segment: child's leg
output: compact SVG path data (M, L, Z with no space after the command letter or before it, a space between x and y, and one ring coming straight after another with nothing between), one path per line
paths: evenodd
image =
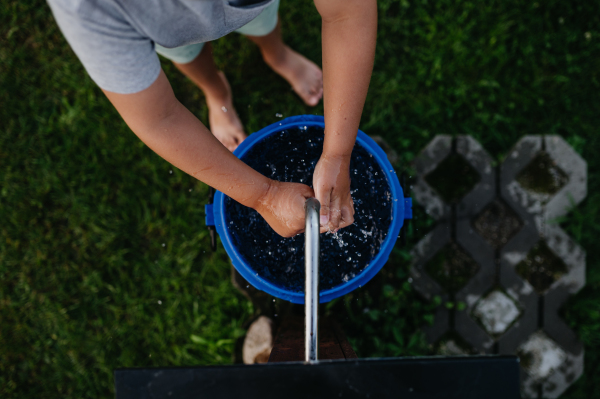
M289 82L294 90L304 101L308 105L313 106L317 104L322 97L323 93L322 71L317 65L292 49L283 42L281 35L280 21L278 22L274 30L270 33L264 36L246 36L252 41L258 45L260 49L264 60L271 68Z
M205 43L200 53L191 62L183 63L179 63L173 60L174 65L200 88L204 92L209 110L209 125L211 131L220 142L232 151L236 148L239 143L246 138L241 122L233 106L231 89L225 75L217 69L212 56L212 49L210 43Z
M265 61L271 68L289 82L296 93L309 105L314 106L320 101L323 92L322 77L322 72L320 68L308 59L289 48L282 40L280 22L278 16L279 1L275 1L266 8L253 20L236 31L247 36L251 40L258 45Z

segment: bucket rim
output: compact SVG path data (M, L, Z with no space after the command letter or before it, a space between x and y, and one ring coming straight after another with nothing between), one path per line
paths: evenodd
M388 182L393 199L392 208L392 219L386 237L377 254L361 272L346 282L320 292L319 303L325 303L363 286L377 274L388 260L404 221L404 195L395 171L383 150L370 137L358 129L356 141L374 156L384 173ZM278 298L298 304L304 304L304 291L296 292L281 287L267 280L258 274L243 258L236 249L229 231L226 226L225 201L226 195L219 191L215 192L213 209L215 226L225 249L237 271L251 284L256 288ZM306 115L300 115L286 118L270 125L252 134L237 147L233 154L241 159L256 143L271 135L290 128L317 126L324 129L325 125L324 116Z

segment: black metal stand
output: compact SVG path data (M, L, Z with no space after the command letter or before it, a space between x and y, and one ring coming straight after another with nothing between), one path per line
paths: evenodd
M519 399L519 371L517 357L477 356L475 357L333 360L326 360L315 363L268 363L260 365L244 365L174 368L138 369L120 369L115 371L116 399L227 398L263 399L276 398L292 399L297 398L393 398L432 399L436 398L475 399Z

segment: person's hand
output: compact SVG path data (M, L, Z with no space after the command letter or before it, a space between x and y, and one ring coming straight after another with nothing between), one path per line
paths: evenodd
M271 181L270 185L266 193L259 201L259 205L255 208L273 229L275 232L284 237L291 237L304 231L305 225L305 211L304 206L306 199L314 197L314 192L309 186L298 183L288 183L275 181Z
M313 186L316 194L316 198L320 201L321 206L320 217L321 233L328 231L335 231L341 228L351 225L354 221L354 210L353 201L350 192L349 157L341 156L329 156L323 153L315 168L313 179Z

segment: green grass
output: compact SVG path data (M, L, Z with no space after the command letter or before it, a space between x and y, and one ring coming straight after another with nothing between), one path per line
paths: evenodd
M0 392L1 398L112 398L112 372L116 367L218 364L231 362L235 339L244 333L243 326L254 310L229 282L229 263L223 249L211 254L203 220L207 186L180 172L151 152L130 132L98 88L94 86L61 35L44 1L7 1L0 10ZM564 308L564 316L586 346L585 375L564 394L568 398L589 398L600 390L600 250L600 182L600 134L600 18L596 3L581 1L401 1L381 0L375 69L360 128L368 133L382 135L399 153L404 167L435 134L472 134L499 161L523 134L561 134L589 163L589 195L561 224L587 251L587 286ZM432 305L421 302L407 280L408 250L398 248L382 274L367 286L327 306L341 320L360 357L430 354L418 327L431 320ZM226 72L234 91L236 107L249 133L275 121L275 112L287 116L306 113L322 114L322 105L309 109L292 93L288 85L265 66L256 48L237 34L215 42L216 63ZM320 20L311 2L283 1L281 11L285 41L317 63L320 59ZM205 123L208 117L202 94L165 62L164 67L180 100ZM425 223L410 236L413 243L426 231Z

